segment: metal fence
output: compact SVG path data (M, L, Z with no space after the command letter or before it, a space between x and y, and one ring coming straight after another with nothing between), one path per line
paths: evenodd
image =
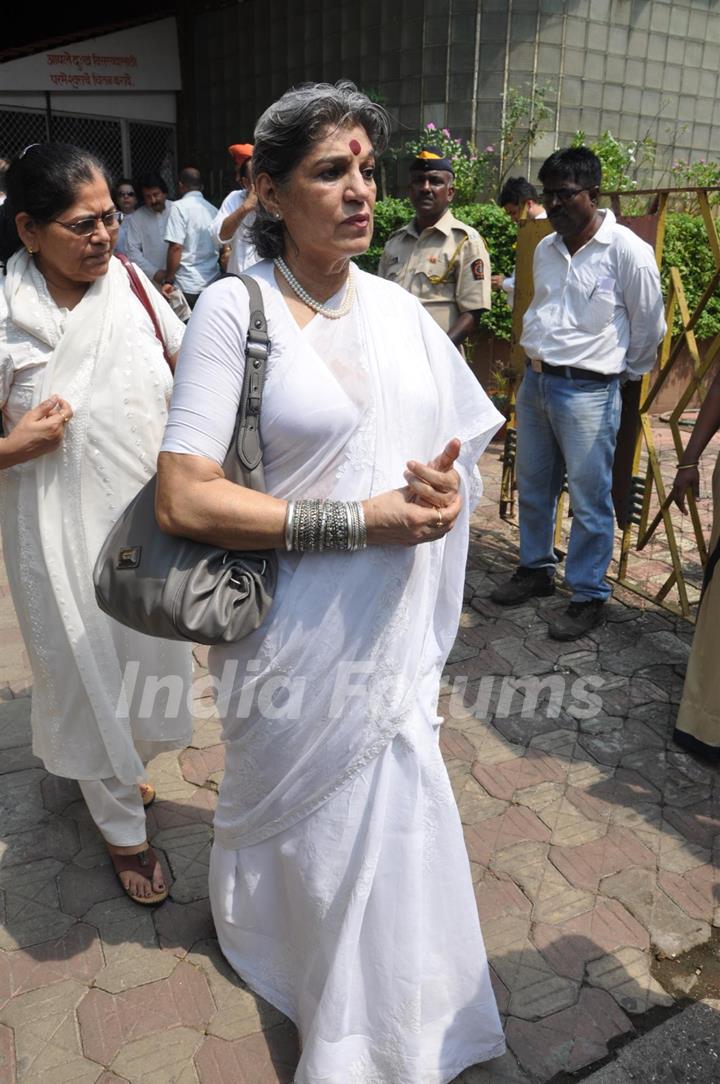
M159 171L166 180L170 189L174 187L176 171L175 128L172 124L140 122L114 118L105 118L78 114L27 109L2 109L0 113L0 158L12 159L29 145L47 140L73 143L97 155L107 166L112 177L116 179L122 176L135 177L150 171Z

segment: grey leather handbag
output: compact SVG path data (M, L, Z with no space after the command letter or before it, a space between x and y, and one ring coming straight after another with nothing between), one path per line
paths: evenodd
M206 644L225 643L239 640L260 626L272 603L277 577L277 555L274 550L250 552L228 550L163 533L158 525L154 511L156 480L154 476L128 505L111 530L95 563L93 578L97 602L102 610L120 623L151 636ZM224 466L225 476L234 482L256 490L265 490L259 425L266 366L270 346L261 292L254 279L240 274L251 300L243 386L232 440Z

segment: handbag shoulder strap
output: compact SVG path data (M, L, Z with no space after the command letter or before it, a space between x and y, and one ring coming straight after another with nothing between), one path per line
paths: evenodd
M245 371L233 438L229 449L236 451L234 456L229 453L224 466L226 477L255 490L265 491L260 432L260 418L267 363L271 347L261 290L256 280L248 275L232 275L242 281L249 295L249 320L245 351Z
M162 335L157 315L150 301L144 286L131 261L123 253L115 253L115 257L122 263L128 275L131 289L143 306L151 319L156 336L163 350L164 357L172 372L173 365Z

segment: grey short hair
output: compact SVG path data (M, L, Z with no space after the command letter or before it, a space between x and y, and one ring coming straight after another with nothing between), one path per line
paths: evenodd
M306 83L290 89L264 112L256 124L254 135L253 170L255 177L266 172L280 187L287 181L292 171L327 129L355 125L364 127L377 155L383 152L389 142L390 119L383 107L373 102L351 82L343 80L335 84L323 83ZM268 211L258 204L255 220L249 230L259 257L272 259L283 254L284 236L282 224L273 219Z

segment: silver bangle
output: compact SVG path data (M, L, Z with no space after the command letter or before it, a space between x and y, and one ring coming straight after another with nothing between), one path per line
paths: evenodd
M367 535L362 504L356 501L348 502L313 499L308 499L288 503L285 527L285 549L303 552L321 552L327 550L353 552L367 547Z
M289 553L293 548L293 533L295 514L295 502L289 500L287 507L285 526L285 548Z

